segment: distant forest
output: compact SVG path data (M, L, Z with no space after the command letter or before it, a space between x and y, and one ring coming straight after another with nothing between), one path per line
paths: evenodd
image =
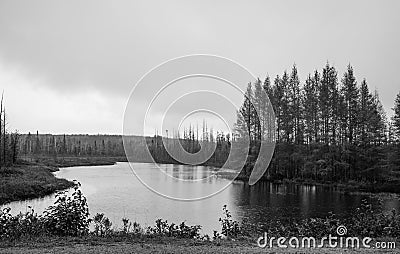
M277 75L272 82L269 76L263 82L259 79L248 84L243 104L238 112L235 133L229 134L209 130L203 125L200 130L191 126L183 132L183 136L176 135L172 138L167 139L167 143L174 148L179 142L187 152L196 153L203 146L210 148L215 146L216 150L204 165L222 166L228 158L232 143L247 135L250 140L249 156L245 167L242 171L240 177L245 178L249 176L258 154L260 142L267 139L276 143L275 151L269 167L264 177L268 179L307 179L330 182L347 182L351 181L377 183L382 182L400 182L400 92L395 98L392 118L388 119L379 98L377 91L371 91L365 79L357 82L353 69L350 64L343 75L339 77L336 68L327 63L321 71L316 70L302 83L299 78L295 64L290 72L284 71L281 76ZM33 133L23 134L7 131L5 110L2 103L0 113L0 166L11 165L19 159L34 160L43 157L61 160L65 157L113 157L126 158L121 135L57 135ZM147 145L155 161L162 163L178 163L167 152L159 135L149 137L129 136L126 140L133 149L133 160L140 162L152 162L143 146ZM275 114L275 133L270 133L272 116L269 110L272 106ZM262 91L265 91L270 100L264 97Z
M20 158L33 161L45 158L52 158L55 160L62 160L66 157L115 157L124 160L125 156L122 135L63 135L41 134L37 132L34 134L29 133L19 135L19 141L17 150ZM215 143L216 150L205 164L206 165L222 166L229 155L230 141L229 135L225 135L221 132L217 132L215 136L212 131L203 132L200 137L194 134L195 130L190 127L181 138L164 138L164 140L172 149L180 143L185 150L190 153L195 153L199 151L202 146L212 148ZM129 157L137 162L153 162L145 146L147 145L149 152L156 162L161 163L179 163L170 156L164 146L161 136L155 135L153 137L129 136L125 139L132 148L133 154Z

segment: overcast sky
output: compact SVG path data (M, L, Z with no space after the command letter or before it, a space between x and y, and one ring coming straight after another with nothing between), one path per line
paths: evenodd
M322 69L327 60L337 68L340 79L349 62L353 65L358 82L366 78L370 88L378 90L386 112L390 115L395 95L400 89L398 76L400 60L400 14L400 1L241 1L85 1L8 1L0 0L0 88L4 89L6 108L9 119L9 127L23 132L58 133L121 133L124 108L132 87L147 71L166 60L188 54L213 54L229 58L240 63L262 79L268 74L273 77L297 63L302 82L312 70Z

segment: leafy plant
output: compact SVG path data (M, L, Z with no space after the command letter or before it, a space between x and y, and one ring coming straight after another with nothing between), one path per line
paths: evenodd
M238 222L232 219L232 216L230 212L227 208L227 205L224 205L223 208L223 217L218 219L221 224L222 229L221 231L222 235L233 238L239 236L241 233L241 229Z
M130 227L131 229L132 224L129 220L128 218L124 218L122 219L123 227L122 231L124 234L128 234L130 231Z
M37 215L31 207L27 207L30 209L25 213L20 213L14 216L10 213L11 209L7 207L0 211L0 239L17 239L36 236L46 233L45 232L42 221L42 217Z
M89 225L91 221L89 217L89 211L86 199L79 188L81 184L77 183L74 187L73 192L71 196L67 196L66 191L60 192L56 195L56 200L54 204L45 210L44 215L44 223L46 228L51 234L63 236L79 236L87 234L89 231Z
M93 220L95 227L94 234L98 236L104 236L109 235L112 231L111 229L112 223L109 219L108 217L104 216L104 213L98 213L94 216Z
M173 223L169 225L167 221L168 220L157 219L156 224L154 228L149 228L149 230L150 234L161 235L172 237L189 238L199 238L200 236L201 225L196 225L190 226L183 222L181 224L177 225Z

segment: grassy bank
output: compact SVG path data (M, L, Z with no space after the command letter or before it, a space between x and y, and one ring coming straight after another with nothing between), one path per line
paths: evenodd
M52 194L54 192L72 187L75 183L62 179L56 178L52 172L57 171L58 168L41 164L37 164L24 162L20 162L17 164L0 170L0 205L10 202L15 201L37 198Z
M57 191L66 189L72 187L75 183L62 179L57 178L51 173L59 170L60 167L87 166L109 165L113 165L118 161L126 161L126 157L56 157L37 156L35 157L25 157L16 164L0 169L0 205L10 202L43 197L54 193Z
M54 167L62 167L85 166L92 166L109 165L113 165L117 162L127 161L126 157L114 157L106 156L102 157L98 156L75 156L55 157L39 156L34 157L23 157L24 161L41 164Z

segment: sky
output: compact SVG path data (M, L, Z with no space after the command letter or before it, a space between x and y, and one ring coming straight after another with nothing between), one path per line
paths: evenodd
M400 60L400 29L400 1L393 0L349 1L239 1L187 1L108 1L0 0L0 87L4 94L9 129L17 129L22 133L32 132L55 133L121 134L125 107L132 89L142 76L156 66L170 59L193 54L210 54L229 58L248 69L252 74L263 79L268 75L274 77L296 64L302 82L315 69L321 70L328 61L337 68L340 79L349 63L353 66L358 83L365 77L371 90L377 89L387 114L391 115L395 96L400 90L400 82L397 77ZM153 125L146 131L153 131Z

